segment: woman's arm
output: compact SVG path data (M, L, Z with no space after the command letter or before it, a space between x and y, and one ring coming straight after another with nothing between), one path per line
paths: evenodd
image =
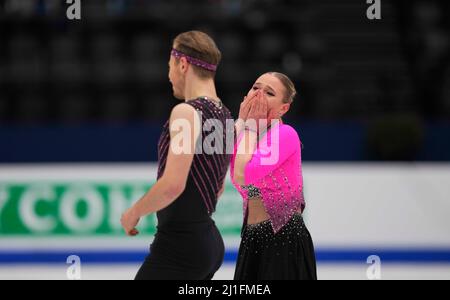
M239 118L235 123L235 127L236 139L238 138L245 128L245 120L241 118Z
M259 90L248 102L244 101L244 106L251 106L245 124L240 125L244 127L244 136L238 145L235 160L234 179L240 186L245 185L245 171L247 164L251 161L257 147L258 139L258 135L262 130L259 129L259 125L268 123L261 123L262 120L266 121L268 114L268 104L267 100Z
M301 156L300 142L299 137L295 129L287 125L283 125L281 126L277 126L270 131L268 138L270 141L270 145L261 145L261 149L268 154L266 155L258 152L253 156L251 161L247 163L245 169L246 179L244 185L254 185L262 178L266 176L278 168L293 155L297 155Z
M245 170L247 165L251 160L254 152L255 152L257 144L257 140L258 136L257 133L249 130L245 130L244 135L237 148L237 151L235 159L234 172L234 179L240 186L245 185Z
M201 125L198 114L193 107L187 104L180 104L174 108L171 115L170 122L170 143L166 166L163 175L151 189L130 209L126 212L122 218L122 223L125 230L128 234L132 233L136 226L140 218L164 209L176 200L184 191L189 173L192 164L195 151L196 142L200 134Z

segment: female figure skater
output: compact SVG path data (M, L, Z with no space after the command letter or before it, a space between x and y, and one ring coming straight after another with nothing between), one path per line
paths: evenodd
M186 102L176 106L171 113L170 119L164 127L158 145L159 166L157 183L150 189L146 195L124 214L121 221L124 229L129 236L138 234L136 227L141 217L157 212L158 225L156 235L148 256L136 276L137 280L171 279L188 280L210 280L222 264L224 256L224 242L211 216L215 211L218 197L223 186L231 156L224 152L209 154L197 151L199 146L203 145L204 137L201 131L205 122L213 119L225 128L226 120L232 118L230 112L220 100L216 93L214 79L217 67L221 59L221 53L212 39L203 32L192 31L180 34L174 41L169 63L169 78L172 83L175 97ZM180 144L179 129L186 125L189 130ZM225 144L227 135L223 133L217 139Z
M313 242L302 218L302 213L305 207L303 195L303 183L301 165L301 143L295 129L282 123L281 117L288 111L296 93L295 86L286 75L278 73L268 73L261 76L256 82L241 105L240 115L236 125L238 137L231 163L231 175L233 183L243 197L244 203L244 224L240 249L235 274L235 280L316 280L316 266ZM274 159L267 156L274 155Z

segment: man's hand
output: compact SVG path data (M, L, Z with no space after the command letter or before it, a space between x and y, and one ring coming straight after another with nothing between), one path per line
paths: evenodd
M135 236L139 234L139 232L136 228L140 220L140 219L134 211L132 207L131 209L127 210L122 216L121 221L122 226L124 229L125 233L129 236Z

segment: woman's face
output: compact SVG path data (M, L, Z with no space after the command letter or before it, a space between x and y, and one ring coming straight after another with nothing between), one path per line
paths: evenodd
M282 83L278 78L273 75L269 74L265 74L259 77L249 92L247 96L249 97L261 90L263 96L268 102L268 120L279 119L288 111L290 107L290 103L283 103L286 98L286 89Z

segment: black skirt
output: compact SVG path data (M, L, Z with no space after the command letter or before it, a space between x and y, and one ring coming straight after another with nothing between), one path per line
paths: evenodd
M242 239L234 278L237 280L317 280L316 261L313 243L309 232L306 227L300 214L297 214L275 235L269 220L259 224L245 226L243 230Z

